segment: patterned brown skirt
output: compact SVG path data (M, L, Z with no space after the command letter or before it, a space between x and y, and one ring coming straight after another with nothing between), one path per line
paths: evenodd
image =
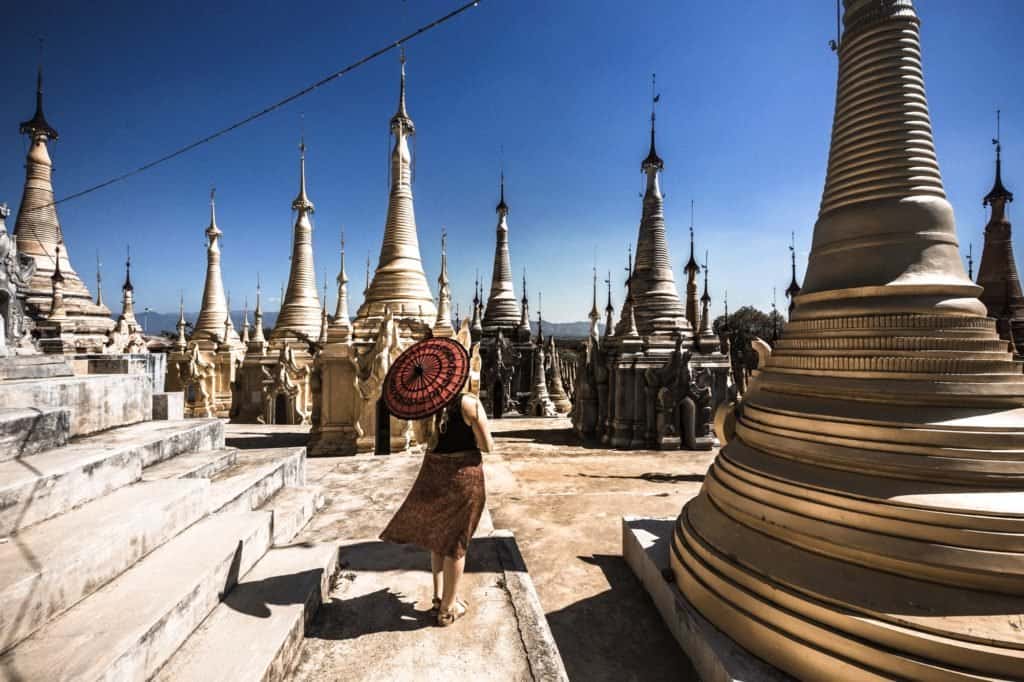
M465 555L471 538L476 529L485 505L486 497L481 454L478 449L449 454L426 453L416 480L406 499L380 536L381 540L403 544L413 544L448 557L460 558Z

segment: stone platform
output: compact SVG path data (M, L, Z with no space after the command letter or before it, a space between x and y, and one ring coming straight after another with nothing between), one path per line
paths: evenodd
M622 517L622 552L623 556L654 602L666 625L690 659L703 682L792 682L792 678L749 653L710 623L693 608L673 583L669 560L675 518Z

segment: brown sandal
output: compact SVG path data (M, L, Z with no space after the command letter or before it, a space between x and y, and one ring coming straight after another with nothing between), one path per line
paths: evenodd
M451 625L457 620L464 616L468 613L468 605L463 601L457 599L454 606L450 609L446 611L439 611L437 618L437 624L441 627L446 627ZM457 609L461 606L461 610Z

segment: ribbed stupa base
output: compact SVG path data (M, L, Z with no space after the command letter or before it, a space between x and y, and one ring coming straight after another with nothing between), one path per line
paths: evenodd
M1024 439L1024 376L996 335L993 320L969 315L908 314L801 320L790 323L771 358L743 400L735 434L710 469L700 494L683 509L674 537L672 564L679 588L704 616L750 651L791 674L808 679L978 679L1018 677L1024 669Z

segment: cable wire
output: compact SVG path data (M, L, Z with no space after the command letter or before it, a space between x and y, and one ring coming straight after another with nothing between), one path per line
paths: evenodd
M41 206L34 207L27 210L39 210L67 202L84 196L154 168L205 144L209 143L286 105L339 78L411 40L443 24L479 4L482 0L472 0L427 24L426 24L335 72L328 75L300 90L238 121L135 169L109 179L96 185Z

